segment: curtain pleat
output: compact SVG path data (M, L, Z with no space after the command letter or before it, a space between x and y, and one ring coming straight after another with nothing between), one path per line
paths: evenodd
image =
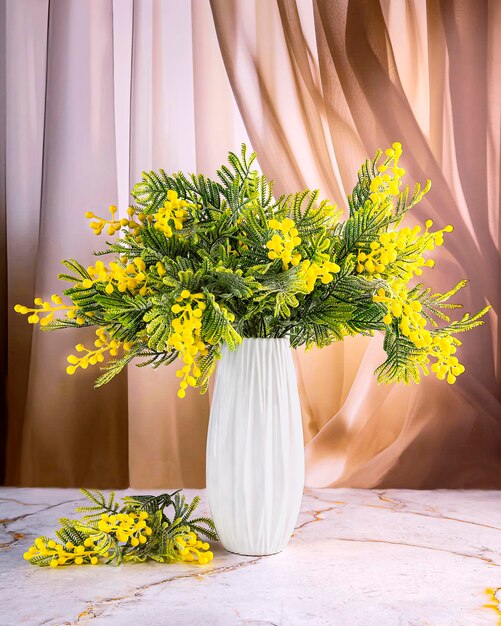
M5 3L5 89L4 93L6 130L5 145L6 177L6 228L5 250L6 258L6 284L8 291L4 302L9 331L7 388L9 413L7 448L6 479L19 480L19 457L21 449L23 422L32 348L32 327L26 327L26 322L13 312L12 308L16 302L32 302L35 287L40 211L45 103L45 84L47 49L48 2L32 2L26 7L13 3ZM16 80L18 76L25 76L23 81Z
M102 214L117 198L113 90L112 1L89 4L83 0L52 0L48 2L7 2L7 194L8 226L7 239L9 299L9 367L8 482L25 485L60 486L88 485L123 486L128 485L127 439L127 377L120 377L98 392L93 390L94 371L86 370L78 378L65 375L66 355L73 353L76 343L93 341L91 330L45 333L26 325L26 321L12 312L16 302L31 303L36 295L61 292L56 276L62 269L60 259L77 257L84 265L93 263L92 251L97 246L82 214L89 209Z
M0 378L2 382L0 389L0 415L4 416L0 421L0 485L5 482L7 466L7 383L8 343L8 313L5 305L8 297L7 282L7 234L6 211L6 100L3 96L6 91L6 63L0 63ZM0 58L6 58L6 3L0 3Z

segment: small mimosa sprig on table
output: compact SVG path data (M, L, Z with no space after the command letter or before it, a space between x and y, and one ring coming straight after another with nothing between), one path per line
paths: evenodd
M60 518L60 528L55 531L56 539L44 536L38 537L33 544L24 554L24 558L34 565L56 567L66 565L76 565L105 563L117 565L129 561L142 562L150 560L166 563L180 561L205 565L214 558L209 545L202 537L217 541L217 534L212 520L207 517L192 517L200 499L197 495L188 505L184 496L179 491L171 494L125 496L121 503L116 501L113 492L107 497L100 492L82 489L83 494L91 501L91 505L78 507L75 512L86 513L81 520Z

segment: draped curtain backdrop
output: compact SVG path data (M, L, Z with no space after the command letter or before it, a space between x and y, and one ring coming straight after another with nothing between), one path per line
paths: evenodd
M428 377L420 386L378 386L372 373L384 357L381 338L351 338L325 349L294 352L302 405L308 486L397 487L501 487L500 341L498 327L500 288L501 3L489 0L191 0L1 0L0 127L0 227L1 371L5 381L2 430L2 466L7 484L50 486L149 487L203 486L209 399L192 390L183 401L176 397L175 365L159 370L133 368L96 392L92 368L70 377L65 374L66 357L87 331L43 333L12 312L14 306L58 291L59 259L75 257L90 265L93 251L101 246L82 217L87 209L103 215L112 203L125 215L131 186L145 169L159 168L212 173L243 140L257 150L261 169L275 181L278 193L314 187L343 207L361 162L394 141L401 141L409 181L433 179L432 190L408 220L432 219L439 228L451 222L456 227L425 279L437 290L444 290L465 276L473 280L461 295L466 310L475 311L488 302L494 305L485 326L464 337L461 356L468 369L453 387Z

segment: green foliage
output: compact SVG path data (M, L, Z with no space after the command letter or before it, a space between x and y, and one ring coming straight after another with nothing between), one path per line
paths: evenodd
M117 514L119 507L119 503L115 501L115 492L110 492L107 498L102 492L97 490L93 491L82 488L81 492L89 499L92 504L78 507L74 510L79 513L85 513L82 520L86 523L96 524L103 514Z
M423 356L423 351L415 346L408 338L398 333L388 332L385 336L384 347L387 357L384 363L376 369L376 373L380 382L403 382L407 383L411 381L420 382L420 360Z
M429 191L430 183L415 185L412 195L402 183L401 146L397 143L363 164L348 200L349 215L344 221L338 207L320 198L317 190L307 190L275 198L272 183L254 168L256 154L248 154L244 144L240 156L230 152L227 165L220 166L215 181L201 174L146 172L132 190L133 203L126 218L109 220L89 214L96 232L122 233L96 256L111 254L114 260L106 267L102 261L87 269L74 260L63 261L67 272L59 276L73 285L64 291L72 305L34 309L18 306L18 312L29 313L34 323L47 314L41 322L49 330L94 325L106 333L98 337L98 349L93 351L80 347L83 356L70 355L68 372L102 361L104 352L112 356L97 381L97 387L108 382L132 361L156 367L180 360L180 398L190 384L205 391L223 345L234 351L245 337L289 337L292 346L322 347L356 334L370 335L377 331L385 334L386 361L376 371L381 382L419 380L420 373L427 373L430 358L437 359L436 374L452 383L462 368L453 354L459 343L453 336L478 326L487 309L453 322L443 310L461 306L448 302L467 281L463 281L446 293L435 293L414 279L433 263L428 257L453 227L431 231L431 221L426 221L426 229L397 228L408 211ZM56 309L67 315L54 319Z
M151 515L158 511L162 511L162 521L167 523L168 528L172 529L188 525L190 529L199 535L206 537L211 540L217 541L218 539L213 521L207 517L193 517L194 512L198 506L200 500L200 496L195 496L191 503L187 503L185 495L179 490L171 494L163 494L156 496L147 495L127 496L123 499L127 504L137 512L144 511ZM172 507L172 514L168 511Z

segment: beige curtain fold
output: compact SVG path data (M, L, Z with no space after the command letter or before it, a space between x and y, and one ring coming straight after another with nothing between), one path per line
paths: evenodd
M28 324L12 311L16 302L31 303L36 295L49 296L62 290L56 276L62 269L60 259L78 257L81 262L91 264L96 243L83 218L85 210L103 211L117 199L113 91L112 2L96 3L34 0L6 3L6 106L7 128L6 152L7 172L6 177L8 292L7 306L9 327L7 479L8 483L45 486L101 485L122 487L128 485L127 436L127 380L125 376L98 392L93 390L94 372L87 370L78 378L65 375L66 357L80 341L92 342L92 331L44 333Z
M418 387L378 387L372 373L383 357L381 339L348 341L312 355L298 353L297 360L306 430L307 484L312 486L401 487L500 486L501 429L498 320L500 284L499 245L499 73L501 23L497 3L462 1L454 2L333 0L258 2L211 0L218 38L232 87L254 147L264 154L260 163L284 192L294 186L321 186L325 194L341 203L354 183L357 167L368 156L398 140L405 146L404 164L412 181L431 178L434 186L426 201L413 211L414 219L432 218L439 227L453 222L456 231L440 252L436 269L426 275L426 279L436 290L444 290L466 275L473 281L460 296L467 310L474 311L489 302L494 306L487 325L465 337L462 352L468 371L453 388L428 378ZM260 53L262 28L273 35L263 46L274 50L271 66L266 53ZM278 89L272 97L258 95L274 93L273 83L294 85L293 98ZM331 146L329 163L323 147ZM302 117L301 128L290 121ZM347 390L344 398L338 393L341 386ZM346 351L352 368L346 369Z
M192 42L182 38L182 34L190 33L191 15L189 3L182 3L175 12L173 2L135 2L133 8L131 105L131 143L128 163L131 185L141 178L141 171L162 168L168 171L195 168L195 143ZM207 399L192 393L185 404L177 396L177 381L173 367L156 370L131 366L129 370L129 463L131 485L145 487L184 484L195 484L203 473L204 455L190 454L190 449L202 452L208 414ZM190 445L183 449L183 441L190 440Z
M127 373L96 392L92 368L70 377L64 372L66 355L84 338L85 332L42 333L12 312L13 305L62 290L56 279L60 258L73 257L92 263L91 251L101 246L82 218L87 209L103 215L112 202L125 214L131 187L147 169L202 171L210 175L243 140L257 150L261 169L276 181L277 193L313 187L343 206L362 160L396 140L402 141L409 180L434 180L427 201L414 210L414 220L431 217L439 227L451 222L456 229L426 280L440 291L466 275L473 280L461 297L470 312L489 302L495 306L487 325L465 337L462 355L468 369L453 388L430 378L418 386L378 386L372 373L383 358L381 337L350 339L320 351L295 351L305 434L308 485L370 487L501 487L500 355L498 325L500 283L499 242L501 99L501 4L487 1L389 0L211 0L6 0L1 7L4 15L5 75L0 73L6 132L0 157L5 160L5 217L0 223L4 260L8 346L2 365L7 372L6 480L8 484L154 488L205 485L205 441L210 399L192 390L182 402L176 395L175 365L158 370L130 367Z

